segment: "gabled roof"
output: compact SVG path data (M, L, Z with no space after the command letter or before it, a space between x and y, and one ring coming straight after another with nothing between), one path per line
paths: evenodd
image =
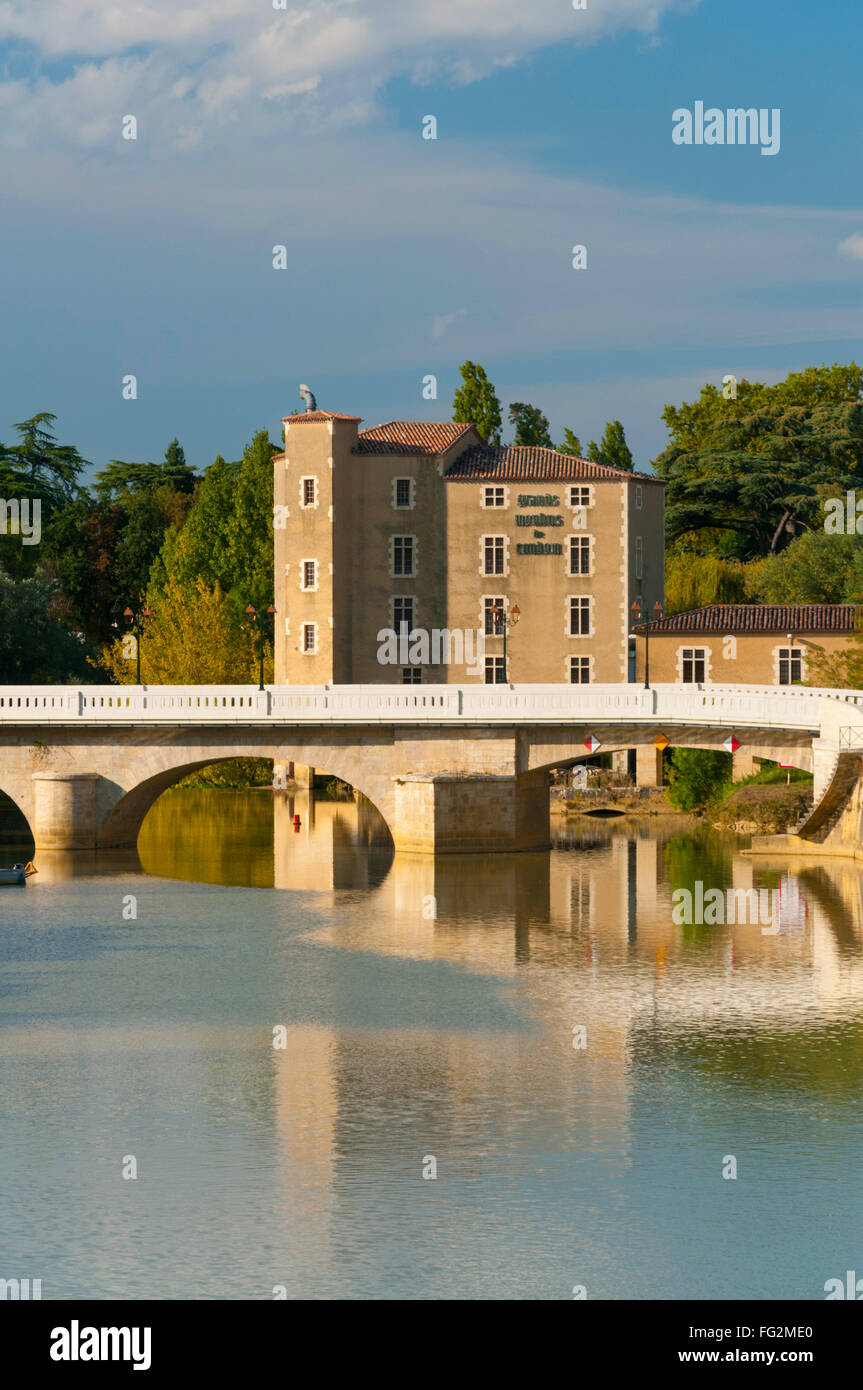
M361 422L362 417L358 417L321 410L307 411L286 417L282 417L282 423L293 425L298 423L319 422L330 420L350 421Z
M860 609L854 604L824 604L795 605L759 604L717 604L686 611L650 623L651 635L669 633L774 633L799 635L806 632L853 632L856 628L856 615ZM645 626L641 624L633 630L643 632Z
M617 469L544 447L507 445L498 446L480 445L465 450L447 470L444 476L447 481L504 480L519 480L540 482L569 480L622 481L635 477L656 483L660 481L653 476Z
M463 435L467 435L474 427L467 423L441 422L391 421L362 431L359 436L358 452L381 454L419 454L436 455L444 452Z

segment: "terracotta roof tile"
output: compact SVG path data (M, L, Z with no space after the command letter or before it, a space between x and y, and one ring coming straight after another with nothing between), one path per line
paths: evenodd
M391 453L410 454L440 454L473 428L470 424L445 422L391 421L360 432L357 452L381 454Z
M805 632L854 632L856 625L855 617L859 606L852 604L824 604L804 605L748 604L716 604L675 614L650 624L651 634L676 633L777 633L798 635ZM644 630L643 624L634 629L640 632Z
M466 449L448 469L445 475L447 481L466 482L480 480L534 480L538 481L591 480L623 480L634 477L656 483L660 481L653 476L616 469L547 448L509 445L498 446L482 445Z

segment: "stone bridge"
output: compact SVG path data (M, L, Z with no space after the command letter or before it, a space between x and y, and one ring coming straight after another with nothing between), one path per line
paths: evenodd
M793 687L602 685L598 686L433 686L219 687L0 687L0 791L11 797L26 818L38 849L134 848L144 816L162 791L197 769L219 761L254 756L316 768L348 783L369 798L387 821L397 851L432 853L545 849L549 842L549 773L596 753L636 748L641 785L657 784L657 736L680 748L720 749L731 733L741 744L736 759L766 758L814 772L816 812L823 792L830 799L826 817L836 821L836 805L860 800L858 776L863 749L863 693ZM810 833L820 834L826 821L822 818Z

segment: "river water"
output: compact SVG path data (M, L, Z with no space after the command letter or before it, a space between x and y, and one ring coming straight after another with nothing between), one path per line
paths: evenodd
M0 889L0 1277L42 1279L42 1298L511 1298L713 1298L825 1298L824 1282L863 1268L863 1198L856 1178L863 1143L863 873L843 860L786 863L744 856L745 841L700 835L677 819L558 822L551 854L437 859L396 857L370 805L249 792L179 790L163 795L146 820L136 856L43 855L27 889ZM675 924L671 893L699 882L714 888L765 886L780 893L774 926Z

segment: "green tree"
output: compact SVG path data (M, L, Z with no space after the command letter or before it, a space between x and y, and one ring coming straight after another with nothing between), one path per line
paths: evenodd
M194 490L199 477L194 469L186 463L184 451L176 436L170 443L166 451L164 461L159 470L160 476L160 482L167 484L182 494L191 494Z
M456 389L453 405L453 418L455 422L472 424L487 443L496 445L500 443L502 420L500 402L491 383L482 367L468 360L461 366L460 371L464 385Z
M62 620L62 598L57 582L38 574L17 581L0 570L0 684L93 682L93 671L88 659L95 653L82 638L69 630Z
M671 444L656 461L656 472L666 480L667 532L669 540L687 542L706 531L708 547L728 551L716 543L716 536L729 533L739 558L774 553L807 526L820 525L819 489L825 486L842 491L863 481L863 406L845 403L808 406L768 405L750 414L717 422L696 449L686 449Z
M568 428L564 428L564 442L557 446L557 451L577 457L582 457L582 448L580 439Z
M56 504L75 495L77 478L86 464L75 447L67 445L59 445L50 427L57 418L54 414L42 412L29 419L13 426L19 435L19 441L11 446L0 444L0 480L4 496L14 495L15 488L26 488L25 496L39 496Z
M669 615L714 604L739 603L747 597L748 566L715 554L702 555L683 549L667 554L665 577L665 614Z
M153 614L141 643L142 680L149 684L258 684L258 655L257 634L250 625L236 622L229 602L218 584L210 588L200 576L189 586L170 576L160 589L151 585L147 598ZM137 678L134 649L119 636L102 652L99 663L117 684L133 684ZM265 678L272 680L272 647L265 644Z
M95 475L94 484L95 491L100 500L108 502L155 489L161 480L161 471L159 466L150 462L134 463L114 459Z
M519 403L511 403L508 410L510 422L515 426L514 444L520 446L546 447L550 449L554 448L549 431L549 422L543 413L537 408L529 404Z
M601 443L598 447L591 441L589 457L604 465L625 471L632 471L634 466L632 455L627 443L623 424L618 420L607 422Z
M717 799L732 782L732 755L725 752L676 748L671 751L666 798L675 807L685 812L700 811Z
M752 601L763 603L838 603L855 601L863 591L863 535L829 535L821 531L805 531L780 552L741 567L745 577L746 596Z

